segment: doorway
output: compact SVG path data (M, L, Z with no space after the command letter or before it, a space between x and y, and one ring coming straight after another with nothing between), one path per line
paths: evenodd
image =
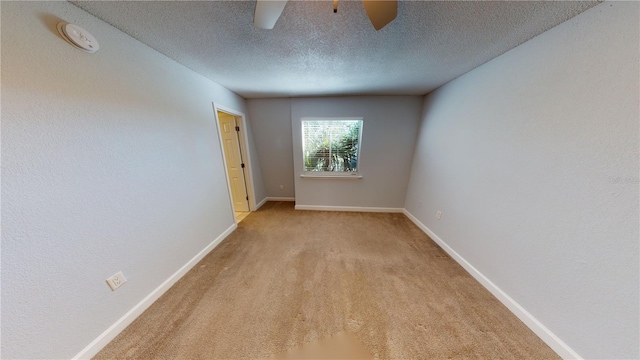
M236 223L240 222L249 214L250 210L248 185L249 181L247 162L248 158L244 138L242 135L244 128L243 117L216 108L216 112L218 125L229 189L232 204Z

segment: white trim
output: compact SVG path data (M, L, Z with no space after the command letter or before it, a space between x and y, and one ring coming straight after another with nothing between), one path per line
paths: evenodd
M148 308L173 285L238 227L235 223L226 230L202 250L161 284L112 325L76 355L72 359L88 359L94 357L103 348Z
M312 175L302 174L301 173L300 178L307 179L327 179L350 180L354 180L361 179L364 177L360 175Z
M501 289L466 260L425 225L421 222L407 210L403 209L403 213L417 226L433 240L457 262L472 276L489 291L553 350L564 359L583 359L580 355L572 349L550 330Z
M224 165L228 184L228 188L230 199L232 206L232 213L235 213L235 209L233 203L233 199L231 193L231 187L227 172L226 159L224 155L224 151L218 115L218 111L220 111L236 117L240 120L237 124L240 128L242 135L239 139L239 144L241 152L243 156L243 161L246 165L245 170L245 183L247 191L249 211L254 211L258 208L256 207L255 190L252 175L252 171L251 156L249 151L248 130L247 132L246 119L244 113L219 105L213 102L214 113Z
M362 207L340 206L329 206L307 205L295 205L295 210L302 210L325 211L333 211L356 212L371 212L394 213L401 213L405 210L401 208L368 207Z
M231 214L237 226L238 222L235 216L235 207L234 200L232 194L231 183L229 177L228 170L224 148L223 141L220 124L220 119L218 115L218 108L215 103L212 103L214 112L214 115L220 148L220 152L222 156L223 168L224 166L225 179L227 183L227 189L231 210ZM245 178L245 185L246 183L246 176ZM250 210L250 204L248 204L249 208Z
M257 204L256 205L256 210L257 210L263 206L261 205L264 205L269 199L270 198L266 197L264 199Z
M267 201L287 201L291 202L295 201L295 197L266 197Z
M304 155L305 141L303 122L308 121L359 121L360 123L358 142L356 158L357 158L357 169L361 169L361 153L364 124L364 117L358 116L360 117L301 117L299 123L300 123L301 137L302 163L302 169L305 169ZM301 178L316 179L325 179L329 178L334 179L347 179L346 175L335 175L330 172L321 172L328 175L324 176L316 174L310 174L313 172L306 172L300 175ZM358 175L357 170L350 179L360 179L363 177Z
M323 121L328 120L326 121L346 120L363 121L365 117L359 116L344 116L342 117L301 117L300 120L303 121Z
M295 197L266 197L256 205L256 210L258 209L266 203L266 202L271 201L282 201L293 202L295 201Z

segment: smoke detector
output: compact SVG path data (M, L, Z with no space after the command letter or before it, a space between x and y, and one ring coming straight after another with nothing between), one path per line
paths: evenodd
M99 45L96 39L87 31L79 26L72 24L64 22L57 23L57 29L61 36L68 42L75 47L86 52L93 53L99 50Z

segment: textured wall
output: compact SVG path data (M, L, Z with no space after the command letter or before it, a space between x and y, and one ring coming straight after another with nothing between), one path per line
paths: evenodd
M584 358L638 358L639 288L638 154L639 94L639 3L610 2L599 5L518 47L444 86L426 98L405 207L454 249ZM442 210L442 219L438 221L435 217L436 210Z
M256 150L259 154L266 193L268 197L295 197L293 169L293 156L291 130L291 99L249 99L247 103L252 128L256 135L254 135ZM284 189L280 190L280 185L284 185ZM257 198L258 202L263 199Z
M371 207L403 208L422 103L422 97L410 96L368 96L364 97L312 98L291 99L291 117L296 205ZM303 172L301 129L300 119L304 117L364 117L359 163L359 174L364 177L359 180L300 179Z
M245 112L244 99L178 64L81 10L65 2L2 2L2 358L68 358L75 355L233 223L213 111L212 102ZM91 30L102 47L96 54L88 54L73 48L58 36L54 26L61 18ZM103 280L121 269L130 281L113 293Z

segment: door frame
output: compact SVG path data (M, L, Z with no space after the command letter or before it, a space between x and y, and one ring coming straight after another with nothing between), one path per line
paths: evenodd
M245 183L249 199L248 203L249 207L249 211L255 211L256 205L254 186L252 179L252 169L251 158L248 145L248 138L246 120L244 113L217 104L213 102L214 117L218 134L219 144L223 162L228 193L234 220L237 223L235 219L235 210L225 155L224 150L221 130L218 115L218 111L226 113L235 117L239 120L237 125L240 129L241 136L238 137L240 149L242 155L242 159L245 166L244 171Z

